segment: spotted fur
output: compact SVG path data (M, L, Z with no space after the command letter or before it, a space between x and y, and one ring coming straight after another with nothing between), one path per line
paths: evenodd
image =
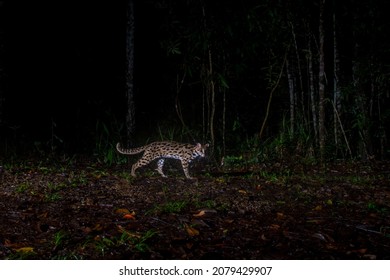
M121 147L119 143L117 143L116 147L119 153L127 155L131 155L140 153L144 152L142 157L133 165L131 171L131 175L135 177L135 171L140 167L144 166L148 164L153 160L158 159L157 164L157 171L161 176L166 177L166 176L163 172L163 167L165 159L170 158L180 160L182 165L183 170L185 175L187 179L193 179L189 174L188 169L190 162L199 157L205 157L205 150L208 146L208 144L204 145L199 144L199 143L195 145L178 143L176 142L155 142L141 147L128 149Z

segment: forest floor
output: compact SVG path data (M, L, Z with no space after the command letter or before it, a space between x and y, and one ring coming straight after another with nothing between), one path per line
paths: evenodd
M352 163L340 162L323 166L279 163L267 165L251 165L220 172L207 171L199 163L189 170L197 180L187 180L175 163L169 165L166 172L170 178L162 178L149 166L137 171L139 177L133 178L129 175L130 163L108 167L95 162L66 159L62 162L29 160L18 164L3 163L0 173L0 259L390 259L390 162Z

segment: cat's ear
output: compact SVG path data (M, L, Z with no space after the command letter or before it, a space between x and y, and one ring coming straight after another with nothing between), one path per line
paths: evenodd
M200 148L201 150L202 146L200 143L197 143L195 147L195 149L199 150Z
M208 143L204 145L204 148L208 148L210 145Z

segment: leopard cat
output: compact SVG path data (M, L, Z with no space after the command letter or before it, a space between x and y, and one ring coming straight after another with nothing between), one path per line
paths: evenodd
M163 177L167 177L163 172L163 167L165 159L169 158L176 159L180 160L182 165L183 170L185 175L187 179L194 179L189 175L189 171L188 169L190 162L199 157L205 157L205 150L209 145L202 145L198 143L196 145L186 144L174 142L154 142L147 145L141 147L129 149L123 148L121 147L120 143L117 143L116 148L119 153L127 155L131 155L140 153L144 152L142 157L134 164L132 165L131 174L134 178L136 176L135 173L136 169L137 169L148 164L153 160L158 159L157 164L157 172Z

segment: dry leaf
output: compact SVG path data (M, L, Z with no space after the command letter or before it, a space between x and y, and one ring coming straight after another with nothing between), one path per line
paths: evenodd
M15 249L16 252L26 253L30 253L34 252L34 248L32 247L21 247L23 248Z
M278 219L283 219L285 216L283 213L279 212L278 211L276 215Z
M4 246L7 247L12 247L13 244L9 239L5 239L4 242Z
M275 224L271 224L270 227L271 230L278 230L280 227L280 225Z
M186 223L185 225L184 225L187 232L189 236L195 236L199 235L199 231L196 229L187 225Z
M195 217L200 217L205 215L206 214L204 210L202 210L198 213L193 215Z
M317 211L321 211L322 209L322 205L317 205L313 210Z
M131 212L127 209L123 208L120 208L116 210L115 213L118 214L128 214Z
M132 233L128 231L120 225L117 226L117 227L119 231L119 232L124 233L128 236L138 238L142 237L141 236L141 235L134 233Z
M18 248L25 247L26 243L12 243L9 239L5 239L4 242L4 246L10 248Z
M323 234L319 233L315 233L311 236L317 238L323 241L327 242L327 241Z
M238 192L242 194L246 194L248 193L244 190L239 190Z
M104 228L103 227L102 225L98 223L99 224L97 224L91 229L94 231L100 231Z
M134 215L133 215L129 213L127 214L126 214L122 217L125 219L131 219L135 220L135 219Z

